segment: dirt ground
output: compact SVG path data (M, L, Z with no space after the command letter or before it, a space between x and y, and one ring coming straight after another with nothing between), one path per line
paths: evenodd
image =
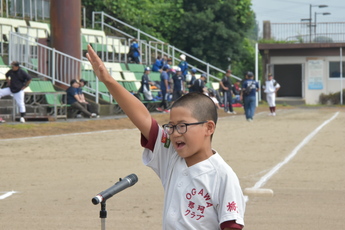
M71 122L54 122L17 124L0 124L0 196L10 191L17 191L13 195L0 200L0 230L42 229L101 229L101 221L99 217L100 205L93 205L90 200L99 192L113 185L120 178L135 172L139 179L137 184L117 194L107 201L106 229L128 229L139 228L145 230L161 229L161 217L163 205L163 190L159 180L152 170L144 166L141 161L142 148L139 143L140 134L126 118L114 117L97 120L79 120ZM270 170L285 159L310 134L315 131L315 136L304 141L304 145L291 160L274 174L263 187L274 190L274 196L249 196L245 216L245 229L255 230L322 229L344 229L345 203L345 150L344 146L345 134L345 108L309 108L279 107L275 118L267 116L267 108L261 107L257 111L254 123L245 121L242 110L237 107L238 115L228 115L220 111L220 116L213 142L213 146L236 172L240 180L243 189L251 187ZM152 114L161 125L169 120L169 114ZM316 128L334 116L321 130Z

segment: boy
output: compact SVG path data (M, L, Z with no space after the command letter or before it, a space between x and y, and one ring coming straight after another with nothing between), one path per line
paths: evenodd
M275 110L276 112L276 107L275 100L277 92L280 88L280 87L279 83L274 80L276 79L273 79L273 75L272 74L268 74L268 78L264 85L263 86L264 91L266 94L266 99L269 106L269 110L270 110L269 116L276 116Z
M196 93L190 93L178 99L172 106L170 116L170 122L161 128L153 118L143 104L110 76L102 62L89 45L87 57L100 81L105 84L118 103L133 123L141 131L141 145L146 148L143 153L143 162L154 170L160 178L165 190L165 202L163 216L163 229L216 229L229 230L240 229L244 226L243 217L245 209L245 204L237 176L216 151L211 148L211 140L215 129L217 118L217 112L213 102L207 95Z

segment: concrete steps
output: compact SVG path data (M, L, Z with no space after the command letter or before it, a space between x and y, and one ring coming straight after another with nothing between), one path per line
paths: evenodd
M305 105L305 100L303 98L297 97L277 97L276 100L276 104L283 104L295 106L298 105Z

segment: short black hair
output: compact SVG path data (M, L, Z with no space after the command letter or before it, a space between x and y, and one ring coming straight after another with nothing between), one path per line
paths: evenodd
M199 121L212 120L216 125L218 118L217 109L215 104L210 97L204 94L195 92L193 92L185 95L181 97L177 100L174 103L171 108L178 107L183 107L188 108L192 111L192 116L198 120Z

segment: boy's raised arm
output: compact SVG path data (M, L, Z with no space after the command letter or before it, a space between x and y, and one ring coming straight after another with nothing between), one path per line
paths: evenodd
M92 65L93 69L99 80L105 84L109 91L122 109L130 119L137 128L139 129L146 139L148 139L151 126L151 116L149 112L141 101L140 101L133 95L116 81L115 79L111 77L103 63L96 53L94 51L90 45L88 45L88 52L86 55L88 59Z

